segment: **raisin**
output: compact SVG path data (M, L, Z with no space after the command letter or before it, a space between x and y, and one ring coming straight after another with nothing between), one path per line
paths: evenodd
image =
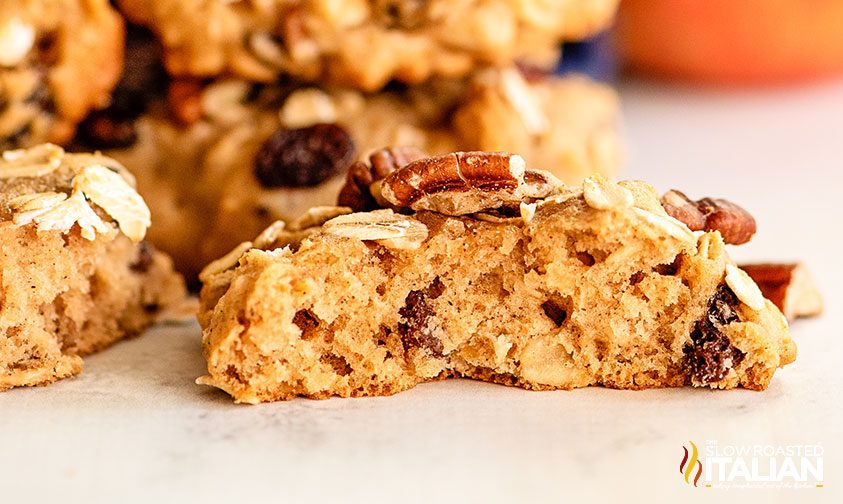
M438 276L432 283L422 290L414 290L409 292L405 300L405 305L398 311L403 320L398 326L398 332L406 349L415 347L426 349L436 356L441 356L444 349L443 344L433 333L429 321L434 313L431 301L436 299L442 295L445 288Z
M280 129L267 139L256 156L254 169L257 178L263 186L268 188L281 187L302 187L315 186L346 168L354 160L355 148L352 138L346 130L335 124L317 124L312 126L298 129Z
M698 383L704 385L716 382L725 378L731 368L738 366L743 359L745 354L733 345L719 327L741 321L734 308L739 302L734 294L725 285L721 285L710 302L706 317L696 323L695 328L691 335L692 344L687 346L684 350L690 374Z

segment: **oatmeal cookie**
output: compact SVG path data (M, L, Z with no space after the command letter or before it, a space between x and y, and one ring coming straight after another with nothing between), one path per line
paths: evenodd
M717 228L695 232L665 212L653 188L642 182L611 183L597 175L579 186L566 186L547 172L527 170L521 157L499 153L457 153L442 157L419 159L395 170L370 188L385 208L353 213L348 207L317 208L295 223L278 223L208 266L202 273L200 321L209 373L196 382L221 388L240 402L252 403L300 397L390 395L431 379L460 376L538 390L565 389L594 385L625 389L683 386L766 389L776 369L794 361L797 352L782 314L726 255L723 236Z
M379 89L392 79L408 83L419 83L433 76L461 76L485 65L506 65L517 60L551 69L557 61L559 41L584 38L606 27L614 15L619 0L345 0L271 0L240 2L196 0L118 0L118 4L130 20L156 31L165 48L167 66L172 75L210 77L231 74L256 82L274 82L280 74L310 81L327 82L371 91Z
M120 339L138 334L156 319L157 314L181 301L185 295L183 279L174 272L171 260L154 249L144 238L149 222L149 210L134 189L133 177L113 160L99 155L65 154L61 148L47 144L25 150L5 151L0 159L0 390L18 386L47 384L79 373L83 364L81 356L100 350Z
M34 145L41 142L65 143L71 139L78 123L92 110L108 105L109 94L119 78L122 69L124 36L122 19L106 0L0 0L0 150Z
M108 135L98 139L95 131L88 133L85 148L102 148L138 175L139 190L154 209L155 223L150 232L151 241L173 256L179 269L193 278L203 266L278 219L290 220L315 205L334 204L349 165L386 145L414 146L435 155L457 150L519 150L534 166L546 166L558 176L573 183L593 173L613 174L619 162L619 141L616 128L617 98L612 89L580 77L543 77L527 82L515 68L485 71L469 79L437 79L420 86L391 88L377 93L364 93L354 89L293 84L257 85L240 80L194 81L175 80L169 86L166 99L150 105L150 111L130 126L127 135ZM106 124L123 124L120 119L98 118ZM115 138L119 141L108 150L109 141ZM120 143L124 137L134 139L126 144Z

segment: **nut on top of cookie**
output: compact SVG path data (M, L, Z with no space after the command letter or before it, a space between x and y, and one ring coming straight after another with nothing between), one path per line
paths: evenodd
M643 233L678 240L690 248L696 248L699 240L706 232L717 232L725 244L742 244L748 242L756 230L755 220L749 212L728 200L709 198L693 201L677 190L669 190L661 199L653 187L642 181L613 182L598 174L585 179L580 186L568 186L548 171L528 168L520 155L503 152L456 152L440 156L428 156L417 148L400 146L380 149L370 154L368 162L358 161L348 171L345 184L339 193L337 206L316 207L292 222L276 221L253 241L242 243L228 254L208 265L199 277L204 281L234 267L244 253L253 248L268 250L289 247L295 250L303 240L319 233L368 241L391 248L411 250L419 247L428 236L428 229L413 215L418 212L431 212L447 216L472 218L487 222L529 224L543 205L579 202L579 206L598 211L620 211L632 213L636 227Z
M137 193L133 176L115 160L99 154L72 154L55 145L43 144L32 148L3 152L0 162L0 222L7 221L16 226L34 225L39 232L56 231L68 233L77 225L83 238L93 240L99 235L112 235L116 228L136 243L143 239L150 224L150 211L141 196Z

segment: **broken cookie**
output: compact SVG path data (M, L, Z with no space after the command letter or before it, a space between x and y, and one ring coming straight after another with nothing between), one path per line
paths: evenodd
M67 154L57 146L46 144L26 150L5 151L0 159L0 391L17 386L40 385L78 374L82 368L82 356L100 350L121 339L138 334L155 320L158 314L177 305L185 296L184 282L174 271L170 259L157 251L144 239L150 220L149 209L134 188L134 178L114 160L99 155Z
M543 174L529 169L518 155L476 152L413 160L380 179L375 190L388 208L353 213L349 207L322 211L305 233L277 223L253 242L246 242L203 273L200 315L208 374L197 381L227 391L238 402L254 403L302 396L316 398L393 394L428 380L460 376L538 390L565 389L594 385L625 389L684 386L765 389L778 368L794 361L797 351L781 312L762 295L757 285L728 258L720 232L692 232L684 223L667 214L652 187L641 182L614 183L598 176L572 187L550 178L537 194L530 183Z

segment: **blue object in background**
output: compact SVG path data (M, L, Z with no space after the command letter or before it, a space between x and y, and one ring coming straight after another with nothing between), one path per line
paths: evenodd
M561 61L556 70L557 74L562 75L570 73L576 73L585 74L597 80L607 82L615 82L617 75L617 59L613 48L611 31L607 31L583 41L563 44Z

